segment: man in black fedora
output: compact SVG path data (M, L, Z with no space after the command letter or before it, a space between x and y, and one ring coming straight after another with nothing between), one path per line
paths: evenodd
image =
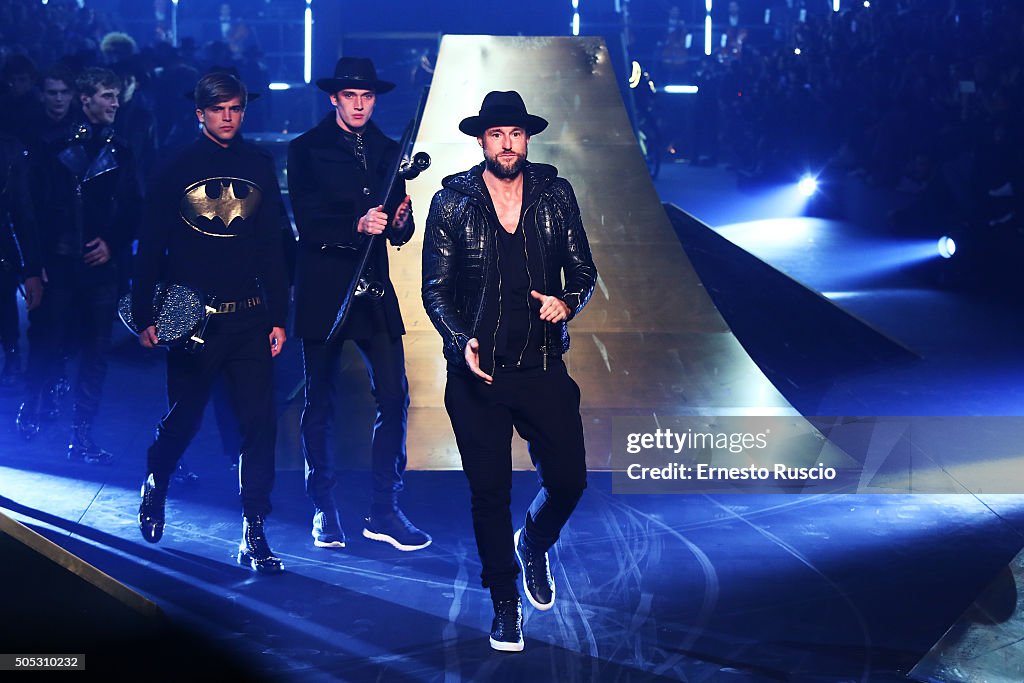
M478 115L463 119L459 131L476 138L485 160L467 171L445 178L431 205L424 238L422 295L427 314L441 335L448 368L445 401L471 491L473 524L482 566L482 584L490 590L495 612L489 641L495 650L522 651L522 607L516 578L521 566L526 597L539 610L551 609L556 595L546 552L554 545L587 484L579 389L560 358L569 348L567 322L580 312L592 294L597 275L572 186L550 165L527 162L528 138L545 130L548 121L528 113L520 94L514 91L488 93ZM510 513L512 428L526 440L542 486L518 531L514 532Z
M372 501L364 521L363 536L408 552L429 546L432 538L411 523L398 505L406 462L406 441L409 398L402 337L405 331L396 293L389 277L387 248L384 240L375 240L367 278L379 283L382 297L357 297L346 322L331 341L327 340L347 288L357 269L359 250L368 235L385 235L394 247L404 245L413 235L414 224L403 181L394 194L405 199L398 207L377 204L395 156L401 153L396 142L386 137L371 120L378 96L393 89L395 84L379 79L371 59L344 57L337 61L333 77L319 79L316 85L329 94L333 109L317 126L290 142L288 158L288 185L299 237L295 297L295 334L301 339L305 374L305 405L300 423L306 466L306 490L314 505L312 535L316 547L344 548L346 540L332 491L337 480L328 451L327 434L341 352L345 339L354 341L366 365L377 410L371 445Z

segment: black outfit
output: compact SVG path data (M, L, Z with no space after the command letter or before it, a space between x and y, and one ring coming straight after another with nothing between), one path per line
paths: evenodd
M19 327L19 314L16 296L20 283L31 277L39 277L41 270L36 222L30 194L26 149L14 138L0 133L0 341L6 358L4 368L5 375L13 371L13 364L17 364L17 351L20 332Z
M29 313L29 354L26 407L33 412L62 370L64 354L77 348L81 355L75 391L75 427L90 425L98 412L116 306L116 268L113 258L101 265L89 266L83 260L87 242L97 237L104 239L112 256L132 239L141 203L131 148L108 127L95 126L83 120L72 119L68 125L46 131L31 146L29 156L31 189L38 222L42 264L48 276L41 305Z
M474 529L483 567L482 580L496 601L517 595L512 519L509 511L511 483L511 438L513 426L527 442L542 485L526 517L525 532L528 544L542 553L554 544L587 484L582 425L579 412L580 392L559 358L570 346L566 323L550 324L538 319L539 303L528 296L531 289L561 298L575 317L588 301L596 281L596 272L572 187L550 165L526 163L523 169L524 185L522 211L516 232L510 235L501 226L482 177L483 165L444 179L443 188L433 198L427 222L423 255L423 298L427 313L443 339L449 369L445 400L471 490ZM463 350L470 338L478 339L481 369L495 378L489 386L467 369Z
M194 354L179 347L167 352L168 412L159 423L155 440L148 452L148 467L158 488L164 489L181 456L197 431L214 381L223 374L242 431L240 477L243 512L248 516L264 515L270 511L270 491L273 483L276 418L273 401L271 352L268 337L272 327L284 327L287 311L287 283L279 235L280 193L271 157L257 147L236 138L226 149L202 135L157 174L147 196L148 215L140 238L133 292L133 316L140 330L153 323L152 292L158 280L188 285L202 292L215 307L236 301L236 312L214 314L207 328L203 348Z
M395 290L389 278L387 248L383 239L376 240L370 264L371 278L383 284L384 294L381 299L358 298L345 324L331 343L325 342L358 263L359 246L368 238L356 231L358 220L375 203L387 180L389 168L399 151L397 143L389 139L370 121L359 136L339 128L333 111L317 126L291 142L288 160L288 185L299 237L297 264L295 334L302 339L306 384L301 429L307 466L306 489L318 508L333 508L331 491L336 481L327 446L327 424L332 413L333 383L344 340L353 340L364 358L377 408L372 445L373 502L382 508L394 506L396 494L402 490L406 458L406 437L409 396L402 339L405 330ZM387 230L385 235L394 247L407 243L415 229L411 215L403 231ZM391 196L400 199L406 195L403 181ZM384 210L393 218L396 206L387 205Z

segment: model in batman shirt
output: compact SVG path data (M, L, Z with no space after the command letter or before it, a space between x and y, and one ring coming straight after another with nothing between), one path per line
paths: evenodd
M242 433L238 472L244 525L237 561L261 573L281 572L284 564L272 552L265 536L265 517L271 510L270 494L273 483L276 418L273 404L271 359L284 347L287 306L287 279L279 232L280 194L271 156L239 138L247 97L245 85L231 74L211 73L200 79L195 89L196 114L203 127L200 137L157 174L150 193L149 212L140 241L133 291L133 315L143 347L152 348L158 344L151 303L157 280L187 285L203 293L216 312L211 316L201 349L196 353L177 346L167 354L168 413L159 421L156 437L147 454L147 475L143 485L138 524L145 540L157 543L163 535L168 481L183 453L197 432L214 381L223 374Z

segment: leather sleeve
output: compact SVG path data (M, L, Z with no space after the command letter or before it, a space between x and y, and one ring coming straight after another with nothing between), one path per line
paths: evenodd
M456 200L451 191L441 190L434 195L429 211L425 229L422 259L422 298L427 315L442 337L448 358L464 358L464 351L472 332L457 309L455 302L458 258L454 233L458 228L454 224L453 216Z
M565 231L565 247L562 266L565 280L565 284L560 297L571 309L570 320L580 312L589 300L594 290L597 274L586 233L582 223L580 211L574 192L568 181L558 178L553 185L553 191L558 201Z
M40 276L42 267L37 223L30 190L27 153L19 146L14 152L9 171L8 183L4 190L8 200L15 235L20 253L22 269L21 275L23 279Z

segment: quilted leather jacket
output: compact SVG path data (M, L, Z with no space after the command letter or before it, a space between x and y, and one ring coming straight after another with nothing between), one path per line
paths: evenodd
M482 177L483 163L468 171L445 178L432 200L424 234L422 295L427 314L443 338L445 359L458 366L465 367L464 349L470 338L481 338L480 327L483 309L492 281L491 274L496 266L496 218ZM543 282L540 291L557 296L570 307L570 319L580 312L592 295L597 275L575 195L569 182L559 177L554 166L527 162L523 168L524 180L523 216L534 211L534 219L523 224L536 226L543 264ZM544 326L544 350L546 357L558 357L569 349L568 321ZM493 370L493 348L485 348L481 339L481 368L486 372Z

